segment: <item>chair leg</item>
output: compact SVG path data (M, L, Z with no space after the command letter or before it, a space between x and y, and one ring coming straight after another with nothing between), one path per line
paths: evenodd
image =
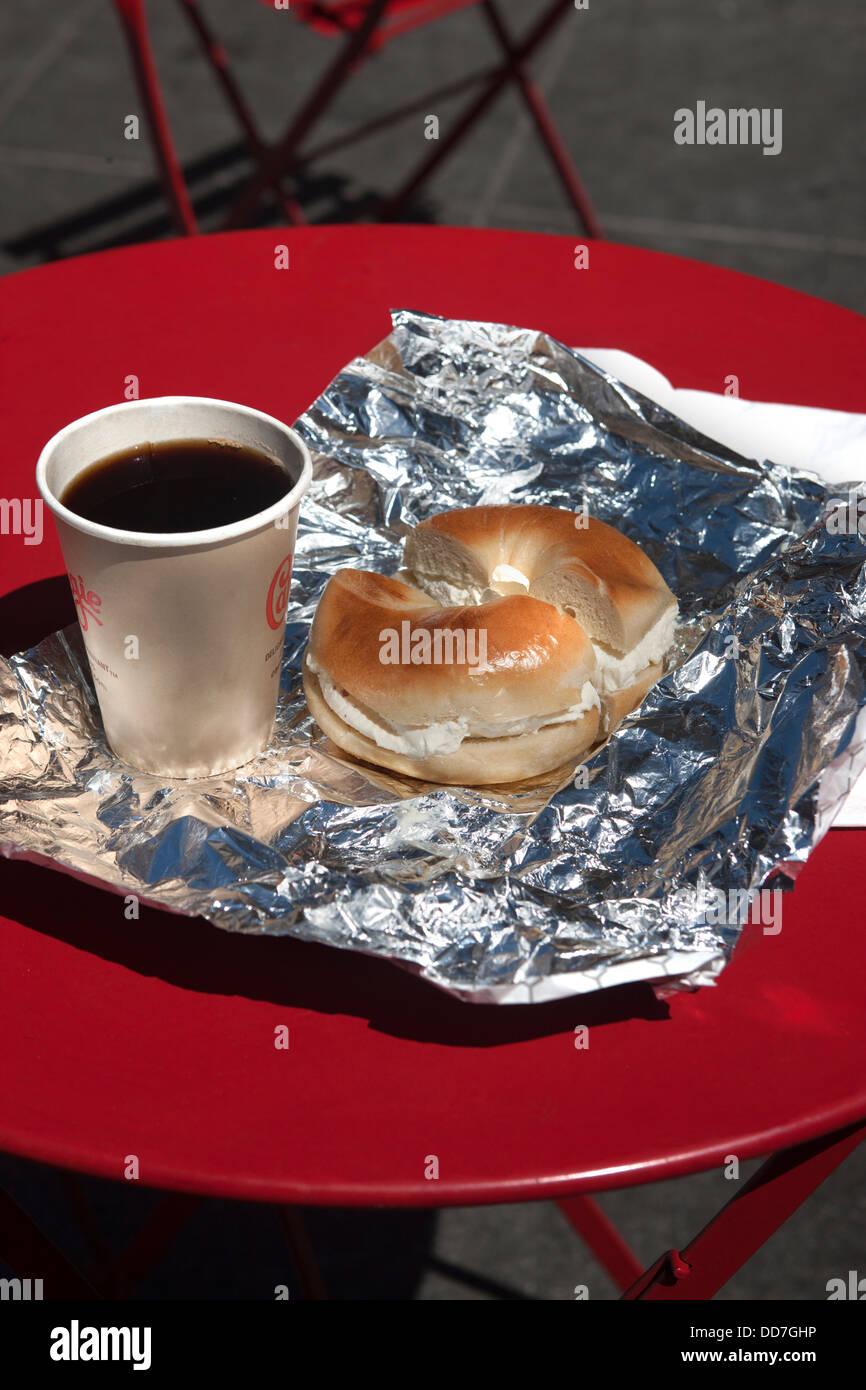
M371 0L362 23L346 42L340 54L323 76L279 142L263 158L258 169L228 213L223 225L227 230L244 226L250 218L265 189L288 170L305 135L331 103L347 78L365 56L365 51L385 12L389 0Z
M149 129L166 197L169 203L175 228L180 235L195 235L198 230L182 169L174 147L162 97L148 32L144 0L114 0L128 45L141 99L146 110Z
M531 78L495 5L493 0L482 0L482 8L495 35L508 57L510 68L548 154L571 202L578 214L588 235L601 238L603 234L597 215L540 89Z
M177 0L181 8L192 27L204 55L209 63L242 130L251 154L258 164L264 157L268 148L260 133L254 117L232 73L225 48L221 45L202 14L198 0ZM272 187L290 223L294 225L306 225L306 219L298 202L283 190L278 179L274 179Z
M573 0L556 0L539 19L525 38L514 48L512 61L499 68L486 87L464 111L448 134L436 143L437 148L417 166L395 193L382 201L379 212L382 219L395 220L408 202L448 156L467 132L495 100L509 81L514 81L513 62L526 62L535 50L558 24Z

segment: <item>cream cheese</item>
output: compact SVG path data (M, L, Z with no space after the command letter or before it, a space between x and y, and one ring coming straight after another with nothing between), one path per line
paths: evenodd
M517 588L528 592L530 585L530 581L522 572L510 565L503 563L495 567L490 577L490 584L495 589L499 589L504 592L510 592ZM506 590L501 590L501 586L507 586Z
M598 688L602 694L609 694L628 687L646 667L660 660L672 646L678 613L678 609L675 604L665 612L637 645L630 652L618 655L609 648L593 642L593 646L598 666Z
M459 607L476 605L482 602L486 591L480 587L455 585L443 579L418 575L408 571L400 571L397 577L402 578L445 607Z
M556 714L548 714L517 720L500 722L472 721L464 717L419 727L400 725L364 710L336 687L316 664L307 657L307 667L318 677L323 697L331 709L347 724L382 748L417 758L452 753L468 738L497 738L519 736L550 725L573 721L593 708L600 707L599 695L591 682L584 682L579 702Z
M485 604L506 596L529 593L529 582L520 571L506 564L495 567L488 586L459 585L438 577L421 575L405 570L399 571L397 577L414 586L444 607L464 607Z

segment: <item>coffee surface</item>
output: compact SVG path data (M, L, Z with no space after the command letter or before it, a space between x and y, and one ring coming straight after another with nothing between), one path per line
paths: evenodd
M60 497L62 504L83 518L113 528L143 532L166 533L205 530L238 522L272 506L290 491L294 481L275 459L257 450L225 441L187 439L135 446L94 462L69 484Z

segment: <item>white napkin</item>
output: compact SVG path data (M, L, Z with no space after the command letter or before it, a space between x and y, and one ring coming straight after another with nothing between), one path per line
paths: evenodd
M626 352L610 349L578 348L580 354L706 434L748 458L765 459L815 474L829 482L845 483L866 478L866 415L786 404L748 401L739 397L692 390L675 389L663 375L646 362ZM864 771L833 819L834 826L866 826L866 775Z

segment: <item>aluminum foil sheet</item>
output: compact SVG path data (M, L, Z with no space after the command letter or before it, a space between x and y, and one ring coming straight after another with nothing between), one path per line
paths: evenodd
M387 957L465 1000L490 1003L537 1002L644 979L660 992L712 982L730 956L750 903L765 932L778 930L775 888L790 884L866 761L866 540L827 528L830 493L816 477L732 454L541 332L402 311L387 339L347 366L296 424L315 456L315 484L302 506L275 735L266 753L233 774L175 783L133 772L106 749L79 629L68 628L0 665L0 840L4 854L34 859L232 931L290 935ZM641 543L678 597L683 621L668 673L575 778L572 768L530 784L474 790L427 785L357 763L327 741L306 712L299 673L315 603L330 574L346 565L395 572L406 527L446 508L506 501L588 509Z

